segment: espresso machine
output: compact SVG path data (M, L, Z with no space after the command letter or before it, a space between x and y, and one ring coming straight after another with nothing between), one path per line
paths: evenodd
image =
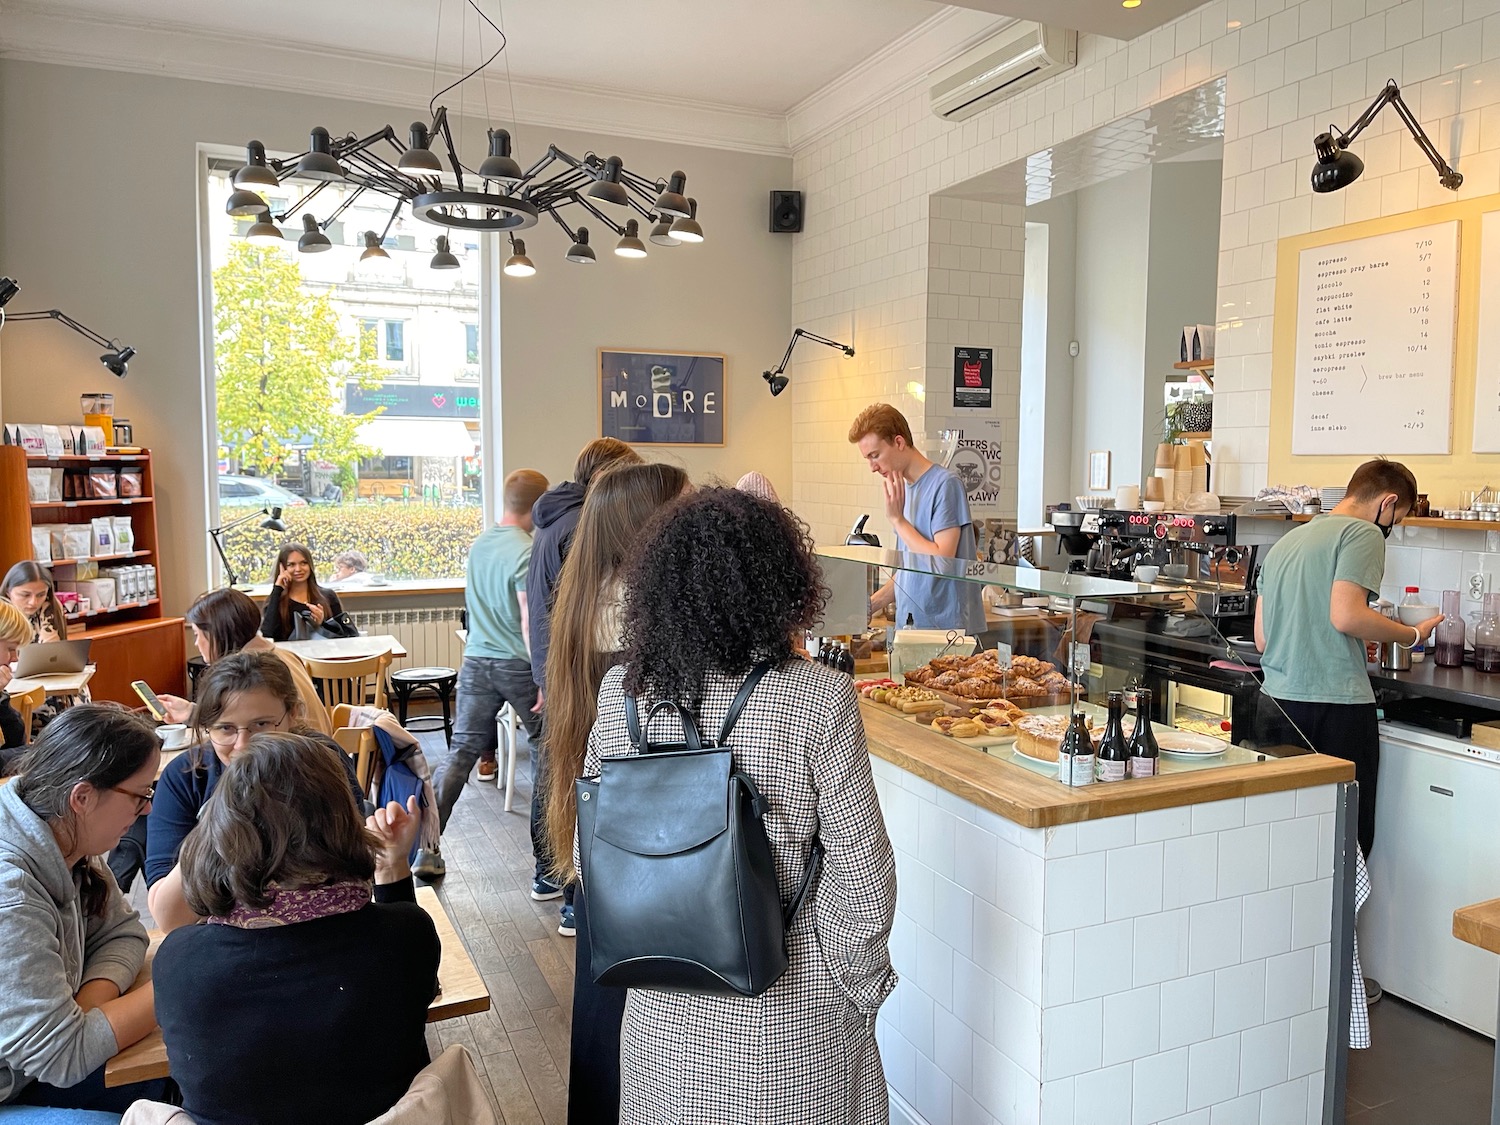
M1158 566L1157 584L1178 586L1187 593L1193 611L1205 617L1224 619L1253 616L1255 608L1254 579L1257 547L1236 544L1236 522L1234 514L1214 514L1107 510L1096 513L1099 543L1097 552L1091 553L1087 573L1129 581L1138 565Z

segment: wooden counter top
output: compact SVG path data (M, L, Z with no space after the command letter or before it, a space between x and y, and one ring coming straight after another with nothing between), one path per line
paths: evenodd
M1154 810L1354 780L1354 765L1341 759L1315 754L1303 754L1251 763L1071 789L1039 773L916 726L888 708L861 700L860 707L871 752L951 793L1030 829Z
M1482 903L1461 907L1454 911L1452 929L1453 934L1456 938L1494 953L1500 953L1500 899L1493 899Z

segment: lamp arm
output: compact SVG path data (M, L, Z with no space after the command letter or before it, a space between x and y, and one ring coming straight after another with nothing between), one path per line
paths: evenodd
M576 197L574 201L586 209L618 236L624 236L624 225L617 224L596 207L585 197Z
M830 339L825 338L799 328L795 330L796 334L822 344L842 350L848 356L852 357L855 349L850 345L846 345Z
M766 374L773 375L778 375L783 374L796 343L803 333L801 329L795 329L781 361L772 371Z
M284 209L282 213L276 217L278 222L284 223L290 217L297 213L328 185L330 181L322 181L305 193L303 197Z
M1334 132L1338 134L1338 143L1341 148L1347 148L1374 119L1383 108L1394 99L1399 101L1399 89L1393 80L1388 82L1381 92L1371 104L1356 120L1346 133L1335 128Z
M238 577L231 564L221 540L222 527L209 530L211 541L214 545L228 580L229 587L234 588L238 583Z
M1448 164L1435 147L1392 83L1390 88L1393 92L1390 101L1398 114L1411 132L1418 146L1438 172L1443 186L1456 190L1462 184L1462 176Z
M118 347L116 342L84 326L59 309L51 309L7 314L5 319L20 322L50 319L58 321L97 345L113 349Z

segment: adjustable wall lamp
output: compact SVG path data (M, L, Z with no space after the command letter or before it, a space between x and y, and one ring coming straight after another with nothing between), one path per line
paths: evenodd
M100 356L100 360L115 376L123 378L127 373L128 363L137 352L133 347L120 346L118 342L105 337L81 324L58 309L5 313L3 306L20 288L9 278L0 278L0 314L0 327L8 320L20 322L51 319L56 320L92 342L109 350Z
M853 346L840 343L814 334L800 328L795 328L783 358L774 370L763 371L763 377L767 382L773 397L778 396L788 385L789 380L784 371L794 348L799 339L806 338L822 344L842 350L847 357L852 357L856 354Z
M235 588L239 579L230 562L224 547L224 536L227 531L259 518L258 528L284 533L288 530L287 525L281 520L283 509L279 507L264 507L220 526L208 529L208 533L222 563L228 582L229 588Z
M1383 90L1346 133L1331 125L1330 131L1318 135L1314 142L1317 162L1310 176L1314 192L1324 193L1339 190L1355 182L1364 171L1364 162L1355 154L1347 150L1349 146L1387 104L1393 105L1421 149L1438 171L1441 185L1456 192L1463 182L1463 176L1449 165L1438 152L1403 100L1396 82L1390 79Z

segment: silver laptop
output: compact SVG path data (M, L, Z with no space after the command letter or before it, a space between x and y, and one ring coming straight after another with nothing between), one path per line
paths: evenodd
M21 678L81 672L87 665L91 641L85 639L29 644L21 647L14 673L16 677Z

